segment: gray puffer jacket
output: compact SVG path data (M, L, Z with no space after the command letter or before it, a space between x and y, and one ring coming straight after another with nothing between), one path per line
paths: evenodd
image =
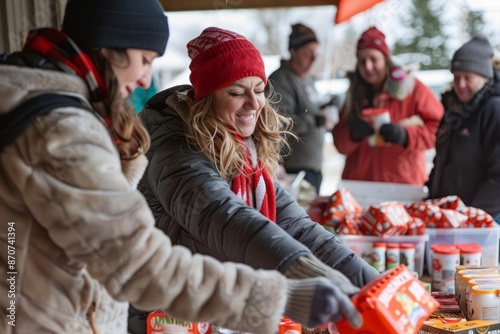
M292 263L300 257L312 253L325 263L345 274L356 286L361 287L376 275L372 267L357 256L335 236L311 220L304 210L279 184L275 182L277 206L277 222L273 223L253 208L248 206L231 191L229 182L221 177L209 160L204 154L191 149L184 134L185 123L181 115L189 111L184 97L191 86L177 86L169 89L158 94L150 100L141 114L141 118L151 135L152 147L148 154L150 164L138 188L145 196L152 210L156 220L156 225L171 237L173 243L186 246L194 252L210 255L222 261L232 261L248 264L254 268L277 269L284 274Z

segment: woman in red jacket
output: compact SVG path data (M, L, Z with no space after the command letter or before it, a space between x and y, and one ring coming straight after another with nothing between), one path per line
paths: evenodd
M391 54L385 40L385 35L374 26L363 33L357 45L357 65L348 90L345 104L341 112L339 123L333 129L334 144L340 153L346 155L346 162L343 173L343 179L400 183L423 185L427 179L424 151L434 147L436 130L443 115L443 107L432 91L414 77L397 67L390 58ZM371 123L369 114L378 110L385 111L385 120L381 126Z

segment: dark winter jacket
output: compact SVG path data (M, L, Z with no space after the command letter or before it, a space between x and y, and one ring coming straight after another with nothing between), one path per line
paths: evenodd
M453 90L446 92L441 99L446 110L438 131L434 166L428 182L431 197L435 198L450 195L458 195L466 205L483 209L499 220L500 215L500 74L498 71L492 80L488 83L466 104L460 103Z
M283 274L297 258L312 253L328 265L341 271L357 286L362 286L373 277L371 267L340 242L338 238L311 220L304 210L279 184L275 182L277 207L277 223L272 222L252 207L247 206L241 199L232 192L229 181L222 178L207 157L202 153L193 151L188 145L184 132L185 123L178 113L188 112L184 95L189 86L178 86L158 94L150 100L141 114L141 118L151 135L152 145L148 155L150 161L146 175L140 182L139 189L145 196L155 216L157 226L170 236L173 243L183 245L195 252L212 256L222 261L231 261L244 263L256 268L278 269Z
M280 113L293 119L293 126L292 131L299 139L290 138L289 142L291 149L291 153L284 158L284 164L285 168L294 170L301 169L309 169L320 172L323 160L323 153L324 137L326 130L324 123L324 118L320 112L320 106L319 93L315 90L313 82L310 78L297 76L287 61L282 60L280 68L270 75L269 79L273 85L278 97L278 101L275 106Z

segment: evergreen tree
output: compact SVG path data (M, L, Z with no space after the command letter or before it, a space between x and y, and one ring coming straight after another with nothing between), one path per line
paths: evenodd
M471 38L479 34L486 35L484 30L485 26L485 22L483 16L481 12L470 11L467 13L466 24L466 31L469 37L470 38Z
M449 62L445 42L447 38L443 31L440 19L443 15L443 10L444 2L440 0L411 0L408 13L402 15L402 24L407 26L407 31L403 37L398 40L393 49L393 54L401 56L406 62L419 63L421 69L426 70L448 68Z

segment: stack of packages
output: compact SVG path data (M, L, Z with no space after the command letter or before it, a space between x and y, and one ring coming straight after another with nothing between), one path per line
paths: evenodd
M466 206L457 196L450 196L443 198L405 204L396 201L386 202L371 206L365 211L346 188L342 188L334 193L327 201L323 198L318 200L309 211L310 217L334 233L344 235L374 235L383 237L401 235L423 235L426 228L480 228L493 227L495 223L493 218L483 210ZM318 211L322 211L322 217L318 216Z

